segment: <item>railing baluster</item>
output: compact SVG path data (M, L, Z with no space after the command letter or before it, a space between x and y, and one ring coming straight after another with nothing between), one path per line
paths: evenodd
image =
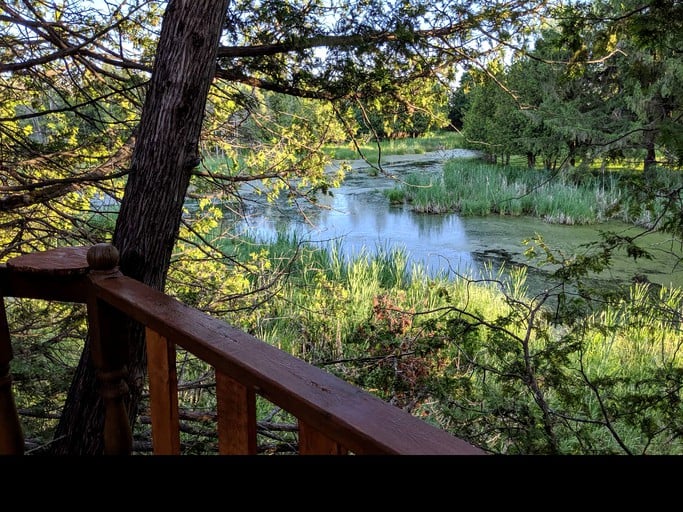
M122 347L117 347L117 337L113 335L121 321L116 321L118 311L97 299L88 304L88 312L92 345L91 356L97 372L97 377L100 384L100 393L103 399L105 407L104 436L104 452L111 455L120 454L130 454L132 450L132 434L129 422L125 400L130 392L125 379L127 372Z
M299 455L345 455L348 451L342 446L313 427L299 420Z
M12 358L12 350L10 336L4 304L4 299L0 296L0 455L20 455L24 453L24 439L11 388L12 380L10 373L10 362Z
M257 436L255 395L254 390L243 385L216 369L216 393L218 421L219 454L224 455L253 455L257 453Z
M180 455L180 444L176 358L175 344L169 341L148 327L146 331L147 360L150 396L150 413L151 417L153 450L155 455Z
M88 300L88 314L91 344L91 355L101 387L100 391L105 407L104 436L104 453L108 455L127 454L132 453L132 434L125 401L129 394L129 389L126 382L128 350L125 338L120 331L121 326L125 324L125 317L120 311L93 295ZM107 279L121 275L118 269L118 251L110 244L96 244L87 252L87 260L91 270L90 279L95 282L101 279Z

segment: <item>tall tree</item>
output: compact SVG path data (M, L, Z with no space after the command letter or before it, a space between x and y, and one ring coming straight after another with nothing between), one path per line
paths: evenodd
M518 42L541 13L544 2L389 1L305 1L255 0L212 1L169 0L157 42L153 30L159 2L107 3L109 24L99 22L97 9L81 2L17 2L0 4L4 56L0 70L10 77L15 106L2 122L15 131L6 130L7 152L14 152L0 200L0 211L19 217L28 208L48 207L71 194L82 200L85 188L99 185L101 194L122 199L112 240L121 250L121 271L163 290L181 223L182 208L192 176L207 177L198 167L202 125L213 128L214 122L203 118L208 97L211 115L221 117L219 108L230 105L231 113L222 117L237 126L239 115L255 114L253 88L328 102L344 123L350 102L363 107L381 96L401 98L415 81L437 77L447 82L455 76L456 65L497 54L499 46ZM55 453L100 453L99 406L86 347L74 378L54 443ZM45 138L31 140L22 133L21 114L37 120L63 111L85 128L74 136L73 148L60 141L58 163L69 157L80 165L54 165L50 179L23 171L26 154L46 154ZM325 181L323 157L300 156L278 160L262 158L252 168L236 167L224 175L209 175L212 185L240 183L250 179L286 183L305 174L312 190ZM93 231L82 223L83 215L64 216L63 237L46 239L32 223L30 231L18 223L10 238L15 242L8 254L30 249L27 244L46 247L93 238ZM130 416L134 421L144 378L144 346L139 328L129 326ZM48 81L51 87L52 109L45 104L46 95L36 93L34 112L28 112L22 101L22 87L37 92ZM74 157L74 149L86 143L86 133L96 136L101 149ZM89 160L107 152L119 155L119 160L103 160L95 173ZM144 105L137 129L130 131L143 97ZM22 75L32 78L31 84L21 83ZM121 150L133 147L131 157ZM153 67L148 62L155 55Z
M183 206L192 171L200 162L199 142L206 101L215 70L215 58L228 0L177 0L169 3L162 26L151 80L143 109L125 190L113 240L120 253L120 268L122 272L160 290L164 288L165 280L179 228ZM103 407L96 390L97 384L90 357L89 345L85 346L77 375L67 396L67 405L56 433L55 453L78 454L96 453L102 448L99 437L103 424ZM134 399L139 399L144 381L146 362L142 332L139 324L131 323L128 327L129 354L128 378ZM131 423L134 419L135 406L131 406Z
M596 158L608 159L641 158L646 182L654 184L657 166L665 161L674 166L681 156L681 73L680 56L683 33L680 2L668 1L646 3L637 1L617 2L607 0L563 5L554 12L554 21L537 34L533 49L513 54L512 63L495 80L505 84L518 101L510 101L500 94L498 99L472 101L473 111L469 112L470 131L477 130L478 138L488 144L500 144L511 139L511 134L520 132L514 125L505 130L500 125L514 118L521 119L519 107L525 104L532 129L526 139L533 149L545 140L545 151L557 154L557 142L565 144L563 152L571 163L575 160L589 163ZM482 101L495 104L501 111L497 115L492 105L482 108ZM494 75L489 70L488 81Z
M625 92L625 100L635 118L641 146L645 151L643 163L644 173L647 181L653 181L656 177L657 166L664 162L658 159L659 153L671 164L683 161L683 66L680 59L683 48L683 4L676 0L664 0L646 3L633 1L619 3L624 15L610 17L608 35L619 40L620 60L619 65ZM615 2L600 2L601 9L612 14Z

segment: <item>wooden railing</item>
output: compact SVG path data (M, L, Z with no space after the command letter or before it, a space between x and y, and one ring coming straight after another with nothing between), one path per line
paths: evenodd
M256 395L261 396L294 416L298 423L298 454L402 454L479 455L485 452L334 376L225 323L121 274L118 269L118 251L108 243L90 247L63 248L16 257L0 267L0 363L0 454L24 454L24 439L12 393L10 365L12 349L3 297L20 297L83 303L87 305L92 360L96 370L105 407L104 440L106 454L128 454L132 452L132 435L124 403L126 393L125 374L127 347L123 346L123 336L116 336L117 320L123 314L145 325L147 350L153 450L155 454L181 454L175 360L175 346L181 347L215 368L216 384L218 449L220 454L255 454L257 450Z

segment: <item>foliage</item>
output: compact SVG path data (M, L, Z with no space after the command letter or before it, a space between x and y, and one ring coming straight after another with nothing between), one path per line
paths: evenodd
M223 219L211 202L203 201L191 212L197 232L182 234L184 271L169 274L169 290L187 303L221 317L271 343L327 369L430 422L495 453L615 454L620 453L680 454L681 380L680 291L637 284L624 290L588 289L583 282L587 270L609 267L609 255L624 241L606 233L603 249L588 259L568 259L540 239L528 241L540 262L559 268L554 285L541 295L529 296L524 268L486 275L477 281L466 276L450 281L427 277L420 267L408 268L401 251L378 251L376 256L363 255L352 261L344 260L334 248L328 253L283 236L269 245L237 240L226 244ZM212 369L181 352L178 356L181 409L187 418L205 418L196 427L186 426L182 439L187 453L214 453L215 437L208 425L216 419ZM19 399L35 403L32 410L42 416L56 408L60 395L54 392L69 381L68 364L64 381L19 378ZM231 275L220 271L220 262L197 247L198 235L220 245L223 256L246 263ZM36 403L23 388L49 384L50 402ZM264 450L284 450L291 441L284 432L273 445L272 432L261 440ZM258 405L262 426L279 413L268 403ZM50 423L31 432L33 441L46 442L50 433ZM38 345L68 350L67 344L38 341ZM145 422L135 432L145 437ZM50 328L38 338L50 340ZM261 294L242 293L260 287Z
M362 144L358 141L342 145L327 145L325 149L334 160L347 160L356 159L360 156L373 164L380 162L382 156L410 154L419 154L427 152L440 151L462 147L462 135L453 132L439 131L440 132L428 133L420 137L392 140L386 140L374 143L369 141Z
M652 20L679 16L680 7L677 2L658 2L649 6L634 2L595 1L558 7L554 18L539 33L533 48L515 52L507 66L493 60L484 70L473 70L461 88L470 104L463 118L463 130L470 144L505 160L509 154L526 155L530 166L541 155L547 168L554 169L557 164L588 167L596 158L607 162L639 157L650 183L659 166L670 167L680 164L680 130L681 67L677 52L683 32L679 23L656 25Z
M378 140L404 138L408 137L415 138L428 132L441 129L446 126L445 113L445 107L447 91L437 80L417 80L388 100L377 98L371 103L354 109L358 127L358 133L372 140Z
M426 277L419 268L406 269L399 253L343 262L334 251L326 255L293 244L291 248L306 254L278 295L273 295L254 326L258 335L375 393L382 398L495 453L520 454L546 453L565 454L680 454L681 387L683 383L679 313L682 305L680 291L638 283L617 291L578 289L587 262L576 264L577 273L557 272L555 285L539 295L528 295L524 268L489 274L478 281L465 276L451 281ZM546 247L553 260L565 269L564 257Z
M137 190L141 203L154 204L154 199L176 197L186 205L178 226L167 223L169 211L114 226L131 170L131 158L156 53L163 3L140 0L117 5L76 2L4 2L0 8L0 159L0 259L40 249L110 240L116 227L145 233L156 250L162 235L173 241L172 258L149 265L168 283L168 292L368 388L498 453L680 453L680 362L676 316L665 315L680 308L676 291L631 290L630 295L594 294L589 301L578 277L597 265L609 265L609 251L621 244L642 257L633 241L606 236L601 256L566 262L545 245L542 254L563 268L556 276L563 284L554 296L525 297L523 275L507 281L498 276L479 284L467 278L448 284L427 279L417 267L408 271L400 254L348 263L295 242L295 251L282 253L235 238L220 206L244 214L243 188L257 190L267 201L279 196L314 201L318 191L328 192L343 179L344 167L331 176L325 169L331 158L323 145L342 142L361 154L363 143L405 133L424 133L445 125L449 86L465 64L463 128L468 139L504 162L520 153L531 167L540 155L547 172L572 165L564 183L582 179L596 157L607 163L640 157L647 175L623 210L643 224L681 233L680 189L657 161L680 166L680 3L600 2L565 7L548 20L544 2L395 2L292 2L239 0L227 11L201 138L205 163L181 169L182 178L192 173L189 189L172 180L163 188ZM44 305L14 303L10 309L13 335L27 334L20 353L39 369L18 366L20 400L51 416L73 367L77 341L84 338L81 312L58 308L59 316L46 315ZM184 378L200 387L183 392L183 404L200 409L213 405L210 395L196 390L211 384L210 372L179 355ZM559 213L549 204L545 215L576 221L586 218L585 212ZM58 390L37 379L49 369L55 373ZM173 148L149 145L138 150L158 155ZM40 438L47 439L49 427L37 425ZM169 225L173 233L157 231L160 224ZM646 324L657 327L645 338ZM556 302L553 315L544 307Z
M21 411L23 427L26 433L27 449L29 453L39 453L50 441L71 379L81 351L87 328L86 315L84 305L21 299L5 299L13 346L14 357L12 364L13 393Z

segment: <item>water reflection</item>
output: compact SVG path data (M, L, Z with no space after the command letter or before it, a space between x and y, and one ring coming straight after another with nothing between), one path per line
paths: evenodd
M461 219L456 215L417 215L404 208L375 208L371 202L352 201L345 210L341 208L345 201L339 200L335 209L320 212L313 227L298 219L291 219L287 222L277 216L251 217L247 231L259 241L266 242L277 238L278 233L296 234L297 238L324 245L338 243L342 255L348 259L362 253L375 254L381 251L388 252L393 248L405 250L409 263L423 266L430 275L459 272L464 273L476 272L477 265L471 254L471 247Z
M528 264L522 241L539 233L554 247L569 255L580 249L581 244L597 242L601 230L625 231L636 229L620 223L610 223L597 226L570 226L550 225L539 219L502 217L460 218L457 214L435 215L413 213L408 207L392 207L382 191L398 184L385 176L373 176L357 166L358 171L331 195L319 197L319 206L302 203L295 205L279 202L253 207L248 217L238 223L238 230L262 242L274 241L278 235L296 235L298 239L325 246L336 245L345 259L353 258L362 253L369 254L386 253L392 249L400 249L405 252L409 265L418 264L430 275L445 275L452 278L457 273L476 277L483 273L483 265ZM611 275L603 277L613 280L629 281L636 275L645 275L653 282L666 285L683 283L683 268L667 268L668 259L631 261L627 256L615 255ZM403 178L411 172L439 172L444 160L438 156L420 155L420 166L411 166L405 158L395 165L385 165L385 169ZM649 235L651 244L661 244L667 237L662 234Z
M252 211L248 218L240 223L239 229L259 241L266 242L274 240L280 235L296 235L299 240L303 240L329 247L333 244L337 245L343 257L350 259L362 253L372 255L397 249L404 251L410 268L413 264L421 266L430 275L444 274L453 277L454 273L478 274L478 265L471 253L471 246L462 220L456 214L440 215L415 214L407 207L391 207L382 190L397 186L397 182L384 175L374 176L364 173L362 167L356 166L356 171L351 179L347 179L342 187L334 190L332 195L318 197L318 207L302 204L289 206L284 202L263 205L260 209ZM394 164L385 164L384 170L401 178L412 172L439 172L443 163L443 154L421 155L419 165L413 165L404 157Z

